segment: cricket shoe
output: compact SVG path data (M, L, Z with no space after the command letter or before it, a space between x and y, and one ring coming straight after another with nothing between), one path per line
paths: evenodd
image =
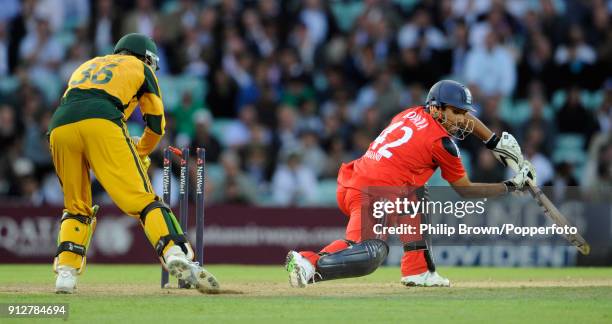
M178 246L172 246L167 252L165 256L166 264L169 273L175 277L186 282L197 289L200 293L217 293L220 286L216 278L209 272L199 265L199 263L189 260Z
M404 285L410 287L414 286L421 287L450 287L450 282L448 279L441 276L436 272L431 272L427 271L420 274L402 277L400 282Z
M55 292L58 294L70 294L74 293L76 289L77 278L77 274L76 269L69 266L58 266L57 271L57 275L55 287Z
M289 275L289 282L292 287L300 288L304 288L313 278L315 274L315 267L305 258L299 253L294 251L290 251L286 258L286 262L285 266L287 271Z

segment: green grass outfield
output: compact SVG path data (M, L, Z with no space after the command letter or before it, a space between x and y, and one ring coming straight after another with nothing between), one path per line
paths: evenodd
M78 293L74 295L54 295L53 290L54 279L50 265L0 265L0 303L42 303L61 302L70 304L69 322L96 323L134 322L161 323L226 323L273 323L380 323L499 322L612 323L612 268L440 268L440 273L451 278L453 288L407 288L399 285L399 270L395 268L381 268L372 275L364 278L324 282L302 289L290 289L283 267L218 265L206 267L220 279L223 290L219 295L202 295L193 290L159 289L159 267L151 265L105 265L91 264L80 279ZM0 318L0 323L10 323L24 320ZM63 322L63 319L43 319L39 322Z

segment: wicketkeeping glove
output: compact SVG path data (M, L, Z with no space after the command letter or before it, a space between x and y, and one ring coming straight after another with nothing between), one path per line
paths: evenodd
M151 158L150 160L149 156L139 156L141 163L146 171L147 171L151 164ZM140 137L136 136L132 136L131 139L135 147L137 145L140 140Z

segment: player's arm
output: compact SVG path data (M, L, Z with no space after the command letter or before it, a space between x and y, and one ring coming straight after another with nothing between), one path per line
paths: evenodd
M474 183L470 181L461 161L458 148L450 138L444 137L434 143L432 150L432 157L440 168L443 178L450 183L454 190L461 196L465 198L479 198L499 196L509 192L522 189L529 174L533 169L530 163L526 161L521 165L521 169L514 178L500 183Z
M503 183L475 183L471 182L467 174L455 181L450 183L453 188L461 197L466 198L475 198L494 197L502 195L508 192L507 186Z
M486 143L489 140L496 134L488 128L482 121L468 112L465 117L473 121L474 125L474 130L473 128L472 134L474 135Z
M158 84L157 79L151 69L143 64L144 68L144 81L137 95L140 108L146 126L142 135L136 146L137 151L139 156L147 156L154 150L164 133L165 125L164 109L161 97L161 93Z
M519 166L523 160L520 147L512 134L504 131L501 136L498 136L493 132L476 117L469 113L465 116L474 122L474 128L472 134L473 134L484 142L486 147L491 150L496 159L506 166L508 165L508 160L512 160Z
M450 183L454 190L463 198L477 198L494 197L513 192L522 190L527 182L535 172L530 162L525 160L519 166L519 170L513 178L500 183L475 183L471 182L467 174L457 180Z

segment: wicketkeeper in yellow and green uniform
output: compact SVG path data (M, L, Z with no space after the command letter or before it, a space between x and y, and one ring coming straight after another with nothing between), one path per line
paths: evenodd
M165 121L161 93L155 73L158 64L157 47L149 37L141 34L127 34L117 42L113 54L94 58L84 63L73 72L59 106L53 115L49 128L50 148L56 172L61 183L64 195L64 208L59 234L57 255L53 265L57 274L56 293L72 293L76 285L76 277L85 267L85 257L91 236L95 228L95 214L98 206L92 206L90 169L120 209L128 215L139 219L147 237L158 253L161 261L172 274L191 283L203 292L218 290L218 283L212 275L192 261L195 254L170 208L154 193L146 171L150 162L148 156L156 147L164 133ZM130 137L125 122L139 105L146 127L139 139Z

